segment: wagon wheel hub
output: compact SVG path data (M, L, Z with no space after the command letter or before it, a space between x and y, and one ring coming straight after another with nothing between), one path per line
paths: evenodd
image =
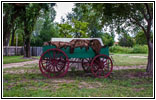
M52 59L51 62L53 66L57 66L58 62L58 60L54 59Z

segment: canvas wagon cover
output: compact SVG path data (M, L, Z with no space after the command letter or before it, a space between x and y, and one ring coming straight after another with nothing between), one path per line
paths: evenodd
M87 40L98 39L103 47L104 45L101 39L102 38L51 38L51 41L56 41L69 42L74 39L78 39Z

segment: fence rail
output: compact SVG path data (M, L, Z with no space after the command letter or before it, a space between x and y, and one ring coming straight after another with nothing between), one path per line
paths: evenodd
M15 47L17 46L3 46L3 56L7 56L20 55L24 55L24 47L20 46ZM30 47L30 52L31 56L41 56L42 52L42 47Z

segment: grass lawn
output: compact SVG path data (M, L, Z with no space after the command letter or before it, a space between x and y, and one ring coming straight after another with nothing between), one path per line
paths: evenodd
M3 64L15 63L19 62L30 61L33 59L23 59L23 56L3 56ZM35 58L40 58L38 57L32 57Z
M147 63L147 56L149 55L145 54L114 54L109 56L112 56L113 60L114 60L113 65L116 66L126 66L141 65L146 65Z
M52 79L45 78L41 73L39 69L37 64L31 67L7 68L3 70L3 96L6 97L152 97L153 95L153 82L152 78L148 77L145 77L141 74L146 71L142 69L128 70L124 70L114 71L114 74L109 78L105 79L101 79L86 75L83 71L69 72L68 72L66 76L62 78Z

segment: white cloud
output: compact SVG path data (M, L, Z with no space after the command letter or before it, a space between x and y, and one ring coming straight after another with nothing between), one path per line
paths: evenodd
M56 16L54 21L57 22L61 23L60 22L61 20L61 16L65 17L68 13L68 12L72 12L72 8L74 7L74 3L56 3L57 6L54 7L56 11Z

